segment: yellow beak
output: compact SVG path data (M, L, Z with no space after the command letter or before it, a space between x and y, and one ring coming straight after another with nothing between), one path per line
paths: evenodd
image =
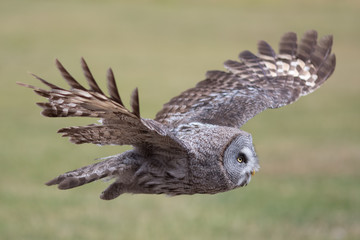
M255 172L255 170L252 170L251 175L254 176Z

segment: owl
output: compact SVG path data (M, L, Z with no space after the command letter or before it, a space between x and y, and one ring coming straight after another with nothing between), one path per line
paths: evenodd
M91 143L99 145L132 145L133 149L117 155L107 157L96 163L62 174L46 183L46 185L57 185L59 189L68 189L80 186L100 179L109 178L114 180L101 194L100 199L111 200L124 193L161 194L174 195L189 194L214 194L245 186L250 182L251 178L259 169L259 161L254 148L251 134L239 129L242 125L257 114L269 108L278 108L289 104L319 88L333 72L335 67L335 55L331 54L332 36L326 36L317 41L317 31L311 30L306 32L298 44L296 34L292 32L286 33L280 40L279 53L275 52L269 44L264 41L258 42L258 54L255 55L249 51L244 51L239 54L239 61L229 60L223 64L228 71L208 71L204 80L170 100L156 115L155 119L147 119L140 117L139 98L137 87L133 92L130 101L130 108L125 107L118 91L113 72L110 67L107 73L108 96L101 90L90 71L86 62L81 58L81 66L90 88L86 88L73 78L57 59L56 64L62 76L70 86L69 90L57 86L35 75L34 76L50 89L46 90L22 83L18 84L32 89L40 96L46 98L47 102L36 103L43 109L42 114L47 117L90 117L100 119L99 123L83 126L62 128L58 132L75 144Z

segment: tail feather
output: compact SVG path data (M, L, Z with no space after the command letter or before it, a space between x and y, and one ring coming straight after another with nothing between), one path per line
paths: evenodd
M120 176L121 172L125 170L129 166L121 162L118 155L107 158L107 160L90 165L62 174L55 178L47 182L46 185L50 186L53 185L58 185L58 188L63 190L65 189L69 189L83 185L103 178Z

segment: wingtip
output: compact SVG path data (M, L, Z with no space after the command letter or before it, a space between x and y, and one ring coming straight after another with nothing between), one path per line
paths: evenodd
M82 68L85 68L83 67L88 65L87 64L84 58L82 57L81 56L80 61Z
M29 71L27 71L27 75L28 74L41 81L43 80L40 78L40 77L33 73ZM17 84L21 86L27 87L32 86L18 81L16 81L16 85Z
M122 106L124 106L117 88L117 86L114 75L112 68L109 68L107 71L107 79L108 89L111 99L115 101L121 105Z
M116 87L115 76L114 78L114 73L111 67L109 69L108 67L107 73L106 71L108 81L112 83L111 84L115 85Z
M139 99L138 88L136 87L133 91L131 95L131 102L130 104L132 109L132 113L139 118L140 118L140 110Z
M59 177L55 177L57 178L52 179L45 183L45 185L50 186L58 184L59 180Z
M335 53L332 53L330 56L330 60L335 68L336 65L336 57Z
M240 60L244 61L257 59L258 57L250 51L249 50L245 50L241 52L238 57Z
M110 77L108 76L114 77L114 75L113 71L111 67L109 67L107 71L107 76Z
M316 38L317 38L318 34L318 32L316 30L312 29L308 30L304 33L304 36L312 36Z
M319 40L319 44L324 46L325 47L330 49L330 51L333 44L333 35L326 35L324 36Z
M39 88L32 85L20 82L17 81L16 84L20 86L32 89L37 93L38 90L41 90Z
M297 38L297 34L295 32L291 31L284 33L282 37L284 39L290 38L291 39Z
M71 76L60 61L56 58L55 60L55 64L58 69L64 78L67 80L67 78L72 78Z
M327 76L325 77L328 78L332 75L335 70L336 64L336 56L333 52L326 61L330 63L328 64L332 67L330 67L331 69Z
M82 58L81 56L80 60L81 66L83 69L86 68L88 69L88 65L83 56Z
M276 56L276 54L272 47L267 42L263 40L262 40L260 41L259 41L257 46L258 48L258 53L262 55L270 57L274 59Z
M63 72L67 72L63 65L62 64L58 59L57 57L55 60L55 64L56 66L63 75Z
M58 68L63 67L63 66L57 57L56 59L55 57L55 64Z
M88 65L87 64L84 58L82 56L80 59L80 63L82 68L84 71L85 72L89 71Z
M20 82L16 81L16 84L21 86L24 87L28 87L29 89L30 85Z

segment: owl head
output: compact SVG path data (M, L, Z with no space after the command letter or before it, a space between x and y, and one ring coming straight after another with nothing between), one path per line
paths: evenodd
M197 185L201 185L202 189L198 189L198 191L211 192L225 191L239 187L246 186L250 181L253 174L259 170L259 165L252 141L252 136L248 133L238 129L222 126L217 126L209 124L199 124L191 126L192 131L182 132L183 139L187 141L193 155L190 161L190 167L192 171L192 176ZM191 137L184 137L190 133Z
M259 165L257 157L253 146L252 139L251 135L241 130L241 133L236 136L230 141L229 145L225 149L222 158L222 162L227 175L234 187L240 187L245 186L251 181L251 176L255 174L259 169Z

